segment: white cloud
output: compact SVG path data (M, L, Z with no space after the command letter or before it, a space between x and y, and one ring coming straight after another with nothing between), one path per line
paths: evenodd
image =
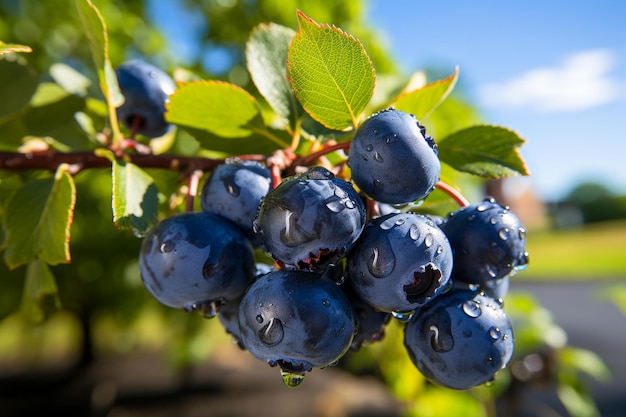
M536 68L508 81L483 85L478 92L481 103L488 107L524 107L543 112L571 112L590 108L610 102L618 98L620 88L619 83L607 74L615 68L616 60L615 54L611 51L606 49L597 49L582 52L568 56L558 68Z

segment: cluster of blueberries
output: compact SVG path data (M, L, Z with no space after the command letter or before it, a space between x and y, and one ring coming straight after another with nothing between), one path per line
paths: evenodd
M138 260L143 284L158 301L170 307L199 312L208 317L216 316L241 347L257 358L280 368L285 385L298 386L307 372L335 364L346 352L383 338L386 325L394 318L404 323L404 345L415 366L432 382L454 389L467 389L489 382L508 363L513 351L513 334L510 321L502 308L510 277L529 263L525 249L526 231L514 213L491 198L465 206L443 218L400 210L400 206L426 198L439 182L440 164L434 142L413 116L391 108L373 114L355 130L348 157L352 181L343 180L319 165L284 179L273 189L270 169L258 162L232 159L214 169L201 189L201 212L185 212L164 219L145 234ZM134 120L135 126L150 126L149 118L162 121L167 93L163 93L156 107L153 94L138 94L143 90L154 92L161 84L159 70L135 61L117 69L122 92L135 107L120 108L123 122ZM257 262L254 254L258 248L273 258L273 265ZM160 114L146 108L159 108Z

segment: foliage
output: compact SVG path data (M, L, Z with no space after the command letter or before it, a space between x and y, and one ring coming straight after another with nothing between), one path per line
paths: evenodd
M135 264L141 237L159 218L193 208L199 177L230 157L259 160L271 167L276 179L294 173L297 167L323 163L349 179L346 154L354 129L369 115L390 105L416 115L428 126L432 123L444 168L442 178L457 188L434 192L425 202L417 202L406 209L445 215L455 204L455 193L476 179L529 174L518 150L525 140L506 128L474 123L476 118L471 107L451 94L459 75L458 67L442 80L420 83L421 73L408 81L385 82L384 74L393 72L393 64L377 46L366 29L354 30L356 37L343 30L314 20L346 22L346 30L352 29L348 19L361 13L360 2L316 2L267 0L258 2L259 15L250 15L243 0L228 9L217 2L186 2L188 8L205 12L216 21L228 21L234 25L215 25L204 39L208 44L224 43L232 53L245 52L234 60L248 68L241 85L204 76L199 60L174 72L178 85L167 106L166 120L176 128L161 138L136 137L117 122L115 109L123 102L112 67L127 55L123 45L135 45L129 54L150 54L163 45L164 39L150 36L154 30L142 21L146 14L141 2L102 1L76 0L73 13L61 6L47 17L36 35L23 37L25 45L0 43L0 90L5 98L0 105L0 248L5 261L1 267L0 317L8 317L20 308L32 322L43 322L59 307L76 312L84 324L101 311L128 322L152 302L143 290ZM407 381L408 358L397 353L398 329L390 329L389 342L373 348L385 380L399 399L407 402L410 415L425 415L424 406L455 402L460 408L485 415L485 407L501 389L486 394L482 387L475 393L451 393L428 386L422 377ZM0 24L0 37L7 37L10 28L27 27L56 2L23 1ZM564 377L562 399L590 404L572 380ZM82 65L58 63L67 56L90 56L94 70ZM54 28L62 20L81 22L82 31L71 25ZM566 369L576 364L569 354L561 359ZM61 47L49 44L62 28ZM292 12L301 5L312 14ZM167 52L162 52L157 60L168 61ZM134 42L143 37L158 41ZM416 393L425 395L415 402Z

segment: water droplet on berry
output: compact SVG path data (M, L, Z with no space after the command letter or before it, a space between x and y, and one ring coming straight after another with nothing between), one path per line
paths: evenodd
M281 374L282 380L285 385L290 388L296 388L302 383L304 379L304 375L300 374L295 374L290 372L282 371L281 369Z
M164 242L163 242L159 248L159 251L162 253L168 253L174 251L176 247L176 245L172 240L168 240Z
M500 339L501 335L501 330L497 327L491 327L489 331L489 335L493 340L497 340Z
M454 346L454 341L453 337L449 334L444 334L440 330L436 325L432 325L428 328L432 334L431 337L431 347L437 352L441 353L450 351Z
M396 260L391 247L381 246L378 248L374 248L370 257L370 261L368 264L368 270L375 278L383 278L389 275L394 269ZM390 244L386 243L387 246Z
M379 225L380 229L384 230L388 230L392 228L396 225L394 218L389 218L384 221Z
M412 224L409 229L409 235L412 240L416 241L419 237L420 235L419 228L416 224Z
M519 227L518 230L518 236L520 240L521 240L525 239L526 235L526 229L523 227Z
M424 243L426 247L430 247L433 245L434 241L434 236L430 233L429 233L425 236L424 241Z
M239 186L232 181L228 179L227 180L223 180L223 183L225 188L230 195L234 197L238 197L240 193L241 189Z
M476 318L480 316L482 312L480 305L474 300L467 300L467 301L463 303L462 308L465 314L472 318Z
M353 209L356 207L356 203L353 200L347 199L344 202L345 207L347 207L349 209Z
M256 317L256 321L260 324L263 323L264 320L262 315L260 314L259 313Z
M376 178L373 182L374 189L379 192L382 192L384 189L384 185L381 180L377 179Z
M374 153L373 157L376 162L382 163L384 161L382 156L378 152L374 152Z
M193 302L187 303L183 306L183 310L187 312L194 311L200 313L201 316L205 318L212 318L216 316L218 312L217 304L212 301L205 301L203 302Z
M485 265L485 270L490 277L493 278L497 277L498 273L498 269L495 265L487 263Z
M519 271L527 269L527 268L529 264L529 256L528 252L524 252L520 257L517 262L515 268L515 270Z
M468 284L468 289L475 292L479 290L480 286L477 284Z
M393 317L401 322L405 323L409 321L410 321L414 314L414 311L402 312L398 312L394 311L390 313Z
M473 222L475 220L476 216L472 214L473 215L470 215L467 219L468 222Z
M444 249L443 250L443 246L439 245L437 248L436 253L436 255L438 255L442 254Z
M481 212L483 212L487 210L490 206L489 204L480 204L476 207L476 211Z
M484 386L489 387L493 386L495 383L495 377L492 378L486 382L485 382Z
M322 305L326 307L329 307L331 304L329 300L325 298L322 301Z
M498 231L498 235L501 240L508 240L509 236L509 229L507 228L503 228Z
M346 198L348 197L348 193L343 189L340 187L334 187L334 195L342 199Z
M369 156L366 154L361 155L363 156L363 160L368 161L369 161Z
M336 197L329 197L325 202L326 207L331 211L336 213L340 212L345 209L345 206L342 201Z
M276 318L272 318L269 322L258 331L259 337L262 343L268 346L275 346L283 340L284 334L284 330L283 325L280 319Z
M405 219L403 218L399 218L395 220L395 225L400 226L405 223Z
M492 217L490 220L490 222L493 226L494 225L497 223L498 219L496 217Z
M374 148L372 144L368 144L366 147L366 151L371 152Z

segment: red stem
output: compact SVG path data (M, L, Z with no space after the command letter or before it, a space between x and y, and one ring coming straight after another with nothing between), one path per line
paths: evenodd
M440 180L436 185L436 189L437 188L445 192L450 196L457 202L460 207L465 207L469 205L469 201L456 189L450 185Z
M351 142L347 141L333 145L326 146L318 151L305 156L296 163L299 165L307 166L320 157L337 150L343 150L348 151L350 147Z

